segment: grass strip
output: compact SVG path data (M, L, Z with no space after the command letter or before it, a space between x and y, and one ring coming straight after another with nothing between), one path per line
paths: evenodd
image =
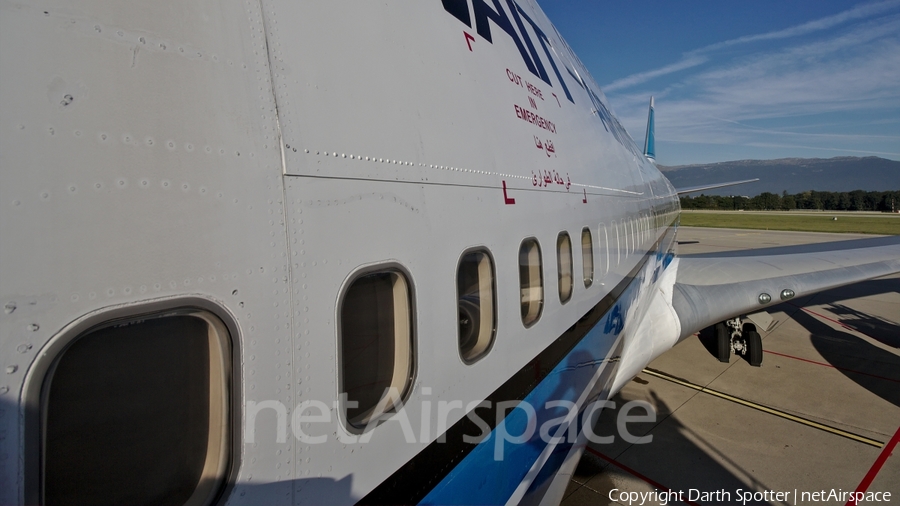
M842 233L879 234L884 235L900 235L900 216L889 215L881 216L855 216L844 214L775 214L740 211L734 212L701 212L681 211L681 225L699 227L750 229Z

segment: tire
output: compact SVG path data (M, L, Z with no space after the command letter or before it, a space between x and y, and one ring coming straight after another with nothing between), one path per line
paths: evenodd
M747 343L749 354L748 360L751 366L760 367L763 359L763 349L760 334L754 330L744 331L744 336Z
M730 333L724 323L719 323L714 326L716 339L717 353L718 359L720 362L727 363L730 361L731 351L731 340Z
M461 298L458 302L458 326L459 346L460 352L464 357L477 345L478 341L480 326L480 309L477 303L467 298Z

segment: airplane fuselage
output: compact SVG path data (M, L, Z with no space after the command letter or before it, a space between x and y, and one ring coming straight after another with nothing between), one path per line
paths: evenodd
M679 202L673 188L624 131L592 78L533 1L312 3L266 1L257 4L180 2L109 6L68 4L45 8L4 2L0 43L2 103L0 291L6 310L1 316L0 359L6 372L0 393L0 503L30 503L63 496L77 486L47 474L77 464L61 449L73 428L54 432L55 412L68 413L52 394L67 371L119 368L124 382L139 361L74 362L79 339L123 343L129 330L181 318L202 324L197 362L183 367L207 371L204 391L158 411L205 403L194 425L209 439L197 464L213 486L185 492L232 503L479 502L542 501L562 465L585 440L547 443L538 431L521 441L502 440L498 427L513 435L568 413L546 401L572 402L579 418L592 401L611 396L621 358L671 260ZM103 389L97 404L113 426L123 397ZM86 406L96 400L91 386L70 393ZM178 343L149 361L184 355ZM95 385L108 385L116 375L99 375ZM381 387L395 387L396 399L380 395Z

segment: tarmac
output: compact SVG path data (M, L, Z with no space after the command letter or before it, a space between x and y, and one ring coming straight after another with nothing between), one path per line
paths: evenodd
M589 444L563 499L562 506L601 505L736 504L845 505L850 493L864 489L872 500L858 504L900 504L900 445L887 452L900 436L900 274L811 295L768 309L775 322L768 332L762 332L764 355L761 368L751 367L743 357L732 355L729 363L718 362L712 346L693 335L654 361L613 399L618 407L634 399L648 402L656 412L655 421L626 423L629 434L653 437L645 444L630 444L616 431L617 410L603 410L595 430L596 435L617 435L611 444ZM837 241L873 236L857 235L680 227L678 253L685 254ZM645 413L638 407L631 415Z

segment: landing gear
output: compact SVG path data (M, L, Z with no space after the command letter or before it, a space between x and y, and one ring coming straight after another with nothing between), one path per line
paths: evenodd
M716 348L719 362L729 363L732 349L731 336L724 322L715 325Z
M733 319L718 323L714 327L717 357L720 362L728 363L732 352L745 357L752 366L757 367L761 366L763 354L761 338L754 323L742 323L740 318Z
M743 327L743 334L745 341L745 345L749 354L747 359L751 366L760 367L762 362L763 355L763 351L760 334L758 333L754 324L750 323L746 323Z

